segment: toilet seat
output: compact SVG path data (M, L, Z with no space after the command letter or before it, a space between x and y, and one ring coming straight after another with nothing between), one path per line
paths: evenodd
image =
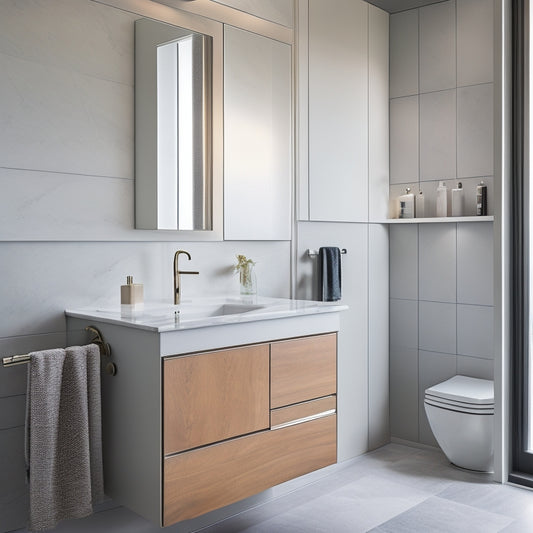
M445 407L462 408L480 410L490 409L494 409L494 403L480 404L468 402L451 400L425 393L425 399L430 401L435 404L443 405Z
M441 402L434 401L426 397L423 403L439 408L457 412L464 413L479 415L494 415L494 407L486 407L478 408L474 407L450 405L449 403Z
M494 386L493 381L476 378L472 378L465 376L457 375L447 380L425 390L425 397L437 402L452 402L449 404L458 407L462 404L468 408L494 407Z

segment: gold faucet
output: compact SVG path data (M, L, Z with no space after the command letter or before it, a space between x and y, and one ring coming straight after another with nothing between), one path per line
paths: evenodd
M180 271L178 267L178 259L180 254L184 254L191 260L190 254L186 251L182 250L177 250L174 256L173 270L174 278L174 303L175 305L179 304L181 300L180 275L183 274L199 274L199 271Z

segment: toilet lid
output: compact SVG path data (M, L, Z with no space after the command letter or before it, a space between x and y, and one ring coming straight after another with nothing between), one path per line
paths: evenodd
M457 375L449 379L425 390L425 394L436 399L443 399L456 401L471 405L473 404L478 406L485 405L489 406L494 405L494 384L492 380L487 380Z

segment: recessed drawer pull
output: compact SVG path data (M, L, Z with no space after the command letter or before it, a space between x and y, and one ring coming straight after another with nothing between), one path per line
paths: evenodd
M336 409L331 409L326 411L305 417L287 422L273 426L269 429L276 430L287 427L307 422L319 419L328 416L332 415L336 413Z

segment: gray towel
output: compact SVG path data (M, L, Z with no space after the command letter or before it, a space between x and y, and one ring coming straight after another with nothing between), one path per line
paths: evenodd
M318 266L318 296L320 301L337 301L341 299L341 252L339 248L335 247L322 247L319 249Z
M53 528L62 519L85 517L92 513L93 505L103 499L103 479L101 433L100 360L99 347L93 344L31 353L28 374L26 420L26 461L29 472L30 512L29 529L35 531Z

